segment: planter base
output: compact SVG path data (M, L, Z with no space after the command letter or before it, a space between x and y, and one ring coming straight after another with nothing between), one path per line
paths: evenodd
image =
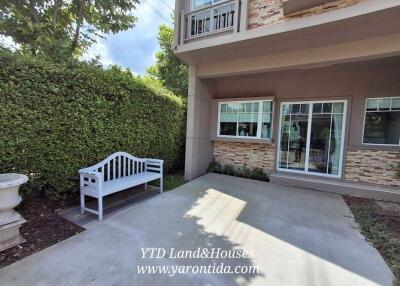
M0 226L0 252L7 249L22 243L26 242L26 240L20 235L19 230L20 226L27 221L21 217L20 219L11 223L4 225Z

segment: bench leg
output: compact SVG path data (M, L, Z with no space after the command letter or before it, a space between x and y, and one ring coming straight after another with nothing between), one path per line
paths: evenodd
M146 182L145 185L145 190L148 190L148 186Z
M84 214L85 210L85 195L81 192L80 196L81 210L81 214Z
M103 218L103 197L99 197L98 200L98 211L99 215L98 215L100 222Z
M159 192L162 193L163 191L163 178L161 175L160 182L160 188Z

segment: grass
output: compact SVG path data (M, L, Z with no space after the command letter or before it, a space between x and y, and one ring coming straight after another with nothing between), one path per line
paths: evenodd
M383 213L379 206L372 200L351 197L346 195L344 198L352 212L357 222L360 226L361 233L365 236L368 241L370 241L383 257L393 272L396 278L393 284L396 286L400 286L400 233L393 228L393 223L398 224L398 221L393 221L393 217L388 214Z
M164 175L163 179L164 187L164 191L169 191L182 185L186 183L186 180L185 182L183 171L180 171L178 172ZM157 180L154 184L154 185L159 186L159 182Z

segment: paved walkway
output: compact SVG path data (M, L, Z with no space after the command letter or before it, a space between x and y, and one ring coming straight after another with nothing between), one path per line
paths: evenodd
M352 285L391 285L393 275L377 251L367 243L357 229L349 209L339 195L282 186L214 174L209 174L171 191L137 203L115 215L107 217L103 222L71 238L0 270L0 285L75 285L136 285L264 285L273 286ZM229 250L247 250L251 257L233 259L207 258L202 259L174 258L174 254L159 259L141 258L143 247L163 248L168 252L182 250L195 250L199 248ZM242 273L220 274L177 274L173 277L163 274L138 274L138 266L190 266L185 268L194 271L200 266L209 270L222 264ZM243 273L254 266L259 267L259 273Z

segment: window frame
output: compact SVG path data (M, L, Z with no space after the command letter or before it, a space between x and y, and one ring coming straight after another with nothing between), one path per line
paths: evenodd
M223 0L211 0L212 3L208 5L206 5L202 4L202 6L198 8L194 9L194 1L196 0L191 0L190 3L190 10L191 12L203 9L218 3L219 2L226 2Z
M344 176L345 148L346 136L348 132L347 128L348 120L348 109L349 99L331 99L321 100L315 99L317 100L290 101L281 101L279 104L279 112L277 136L275 170L282 172L302 174L308 176L324 177L338 179L342 178ZM311 132L312 120L311 120L313 113L313 105L317 103L344 103L343 118L341 138L341 144L339 166L338 173L337 175L331 174L308 172L308 161L305 167L307 171L303 171L292 169L286 169L280 167L280 147L282 138L281 138L283 107L286 104L310 104L308 116L308 132L312 133ZM306 158L309 158L309 148L310 144L311 136L307 136L306 151Z
M224 100L218 102L218 106L217 129L217 137L220 138L243 139L254 140L264 140L268 141L273 139L274 116L274 99L257 99L255 100L232 100L222 101ZM220 127L221 121L220 123L221 113L221 104L240 104L243 103L259 103L258 109L257 130L257 136L223 135L220 134ZM271 123L270 138L265 138L261 137L262 129L263 113L264 115L263 109L263 102L271 102ZM236 122L238 129L239 120L238 122L238 118Z
M395 111L389 110L379 110L379 105L376 111L369 111L367 110L368 104L368 100L372 100L391 99L391 100L396 99L400 99L400 96L392 96L390 97L375 97L367 98L365 99L364 112L364 116L362 130L362 137L361 139L362 145L373 146L379 146L396 147L400 147L400 137L399 139L399 143L397 144L391 144L371 143L366 143L364 142L365 136L365 131L366 117L368 112L400 112L400 110L393 110ZM392 100L391 103L392 105ZM391 105L390 108L391 110Z

